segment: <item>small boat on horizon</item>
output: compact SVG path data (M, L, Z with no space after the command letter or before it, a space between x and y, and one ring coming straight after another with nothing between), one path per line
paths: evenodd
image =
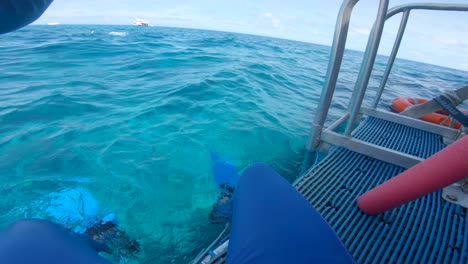
M48 22L47 25L52 26L60 25L60 23L58 22Z
M135 26L145 26L145 27L149 26L149 23L142 19L138 19L132 24Z

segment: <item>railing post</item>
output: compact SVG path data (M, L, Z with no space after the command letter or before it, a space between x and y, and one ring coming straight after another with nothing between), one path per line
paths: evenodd
M338 76L340 69L345 47L351 14L353 8L358 1L359 0L348 0L343 2L339 12L335 28L335 32L326 76L319 103L317 108L317 112L314 119L311 132L307 146L308 153L315 152L320 141L320 137L328 112L335 89Z
M356 82L351 100L350 114L350 118L345 131L345 136L350 136L357 118L367 87L371 74L377 53L385 22L388 8L389 0L381 0L378 11L377 17L372 29L361 66L358 78Z
M396 39L394 45L387 63L387 67L386 68L378 89L376 95L376 97L373 103L372 107L375 108L377 107L384 89L388 80L390 73L400 46L402 38L404 34L408 19L409 18L410 10L406 10L403 14L401 20L400 25Z
M452 11L468 11L468 5L462 4L419 3L400 5L388 10L388 4L389 0L380 0L379 10L368 41L365 54L362 62L358 78L355 85L348 112L349 120L345 132L345 136L350 136L357 120L372 71L377 53L385 21L396 14L404 12L397 37L382 81L380 84L376 100L373 103L376 108L387 81L402 39L409 15L410 10L429 10ZM303 164L305 170L311 164L315 153L321 141L324 124L326 120L336 86L338 76L340 69L345 47L351 14L355 4L360 0L344 0L338 15L330 57L324 84L318 106L316 115L313 120L311 132L307 145L306 157Z

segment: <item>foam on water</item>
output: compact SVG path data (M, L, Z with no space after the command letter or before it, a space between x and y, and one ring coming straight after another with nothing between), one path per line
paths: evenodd
M128 32L117 32L111 31L113 32L109 32L108 34L114 36L119 36L124 37L128 35ZM92 32L94 33L93 30Z
M101 217L113 211L121 226L130 236L138 238L142 245L138 263L185 263L211 242L223 226L209 224L208 216L216 197L216 188L210 170L210 153L214 152L231 161L241 170L253 162L267 162L291 181L298 175L311 122L320 95L329 55L329 47L264 37L208 31L181 29L120 26L61 26L55 27L31 26L11 34L0 36L0 194L0 228L22 217L40 217L65 222L76 210L63 216L55 214L64 204L89 203L91 196L98 207L91 207L92 213ZM409 61L397 60L388 84L390 89L384 95L384 108L394 97L402 95L432 97L442 91L465 85L468 73ZM347 51L331 116L337 119L348 105L349 92L353 87L362 53ZM384 58L379 58L370 85L374 91L383 71Z

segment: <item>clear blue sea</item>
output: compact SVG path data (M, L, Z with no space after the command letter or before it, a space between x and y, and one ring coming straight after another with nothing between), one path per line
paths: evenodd
M321 92L329 55L329 47L286 40L240 34L176 28L139 28L128 26L62 26L31 26L10 34L0 36L0 208L0 227L23 217L40 217L63 223L72 228L79 226L90 216L115 213L120 225L130 236L138 239L142 246L137 258L128 261L138 263L186 263L215 238L224 225L210 224L208 216L217 194L210 168L210 150L233 162L241 170L253 162L267 162L289 180L298 177L312 118ZM447 89L454 89L466 84L468 73L405 60L397 60L381 107L385 109L393 98L403 95L430 98ZM337 119L346 108L362 56L361 52L347 51L331 116ZM370 85L372 91L377 86L386 60L379 56Z

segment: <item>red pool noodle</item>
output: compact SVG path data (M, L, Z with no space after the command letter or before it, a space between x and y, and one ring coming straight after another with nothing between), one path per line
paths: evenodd
M468 177L468 136L463 137L437 153L393 178L374 188L360 196L357 201L359 208L365 213L371 215L376 215L414 200Z

